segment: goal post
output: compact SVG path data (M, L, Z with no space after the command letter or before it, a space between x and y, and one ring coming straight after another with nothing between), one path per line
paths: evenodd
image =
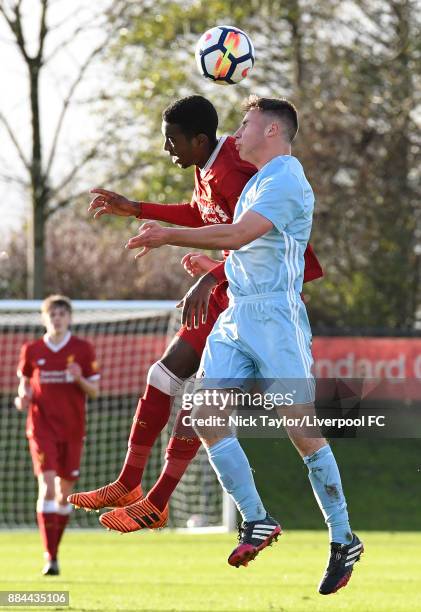
M94 345L101 372L100 394L96 400L89 400L87 406L87 435L77 490L91 490L115 479L123 463L127 448L127 441L138 399L144 391L148 369L161 355L179 324L180 316L173 301L109 301L73 300L72 330L74 334L87 339ZM0 467L0 528L25 527L35 525L36 482L34 478L25 435L25 415L17 412L13 404L18 382L16 371L20 348L23 343L40 337L44 332L40 316L41 301L0 300ZM169 527L194 530L227 531L235 528L236 510L231 498L223 492L209 463L206 453L202 446L171 498ZM153 447L142 481L145 492L153 485L161 470L174 416L181 406L181 394L175 399L169 424L163 431ZM73 512L71 525L82 528L99 526L96 513Z

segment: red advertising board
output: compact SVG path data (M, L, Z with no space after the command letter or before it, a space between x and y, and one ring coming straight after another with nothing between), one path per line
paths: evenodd
M408 400L421 399L421 338L409 338L341 337L316 337L313 341L314 370L317 378L338 379L365 379L363 394L374 399L393 399Z
M313 352L315 363L315 373L318 378L340 379L357 378L383 381L377 387L377 398L385 398L396 397L410 399L421 398L421 338L329 337L315 337L313 341ZM164 334L105 334L101 332L88 338L95 345L102 376L101 389L103 394L141 394L149 366L160 357L168 340ZM21 332L2 332L0 336L0 393L14 393L17 386L16 369L20 347L23 342L32 338Z
M358 377L384 379L421 379L421 338L329 337L315 337L313 341L313 354L315 362L315 373L318 378L354 378Z
M101 375L101 393L105 395L138 395L143 391L148 370L151 364L161 356L167 343L167 337L163 334L120 334L106 334L101 332L84 336L94 345ZM0 393L14 393L17 389L18 380L16 374L20 348L23 343L32 340L34 338L23 332L0 333Z

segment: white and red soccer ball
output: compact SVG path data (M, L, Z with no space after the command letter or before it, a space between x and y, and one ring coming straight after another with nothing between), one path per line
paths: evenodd
M255 59L255 52L251 40L245 32L233 26L217 26L208 30L202 35L197 44L195 54L197 65L202 75L218 84L236 84L246 77L253 67Z

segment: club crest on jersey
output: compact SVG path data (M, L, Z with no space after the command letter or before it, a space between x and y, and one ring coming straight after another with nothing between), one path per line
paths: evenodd
M74 362L75 360L75 356L72 354L67 356L67 364L70 364Z
M39 359L37 361L37 365L41 366L44 365L45 365L46 361L44 358Z

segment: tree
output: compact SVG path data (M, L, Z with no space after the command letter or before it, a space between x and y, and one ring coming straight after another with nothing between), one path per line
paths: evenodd
M420 229L419 194L416 187L419 165L420 145L416 127L416 65L419 60L420 20L414 3L409 0L356 0L345 5L337 0L321 0L316 3L306 0L225 2L214 0L200 3L177 0L156 0L142 4L129 2L124 32L114 51L119 70L131 85L127 101L128 112L145 127L145 171L136 189L138 199L179 200L186 197L191 185L191 176L170 167L159 152L161 111L173 99L196 91L208 96L218 107L223 131L231 131L238 124L241 99L251 91L263 95L285 95L298 104L302 126L293 152L301 159L314 187L317 201L312 239L326 269L326 279L307 288L313 320L325 326L413 327L419 302L419 263L417 257ZM256 65L250 76L239 86L221 88L198 77L193 57L194 45L200 34L214 23L214 14L220 22L233 23L249 32L256 46Z
M139 222L137 220L119 219L112 225L90 219L80 203L74 202L60 210L46 223L46 232L48 236L45 252L45 294L64 293L74 299L128 299L180 299L185 293L192 281L179 263L188 249L167 247L156 252L147 259L134 260L134 252L125 250L124 246L129 236L135 235ZM12 232L6 245L8 256L0 259L1 268L0 299L20 299L24 294L26 277L25 272L25 236L20 232Z
M101 146L98 154L110 148L109 162L96 165L103 175L108 174L107 186L135 198L163 202L189 200L193 174L174 167L162 151L161 112L174 99L196 92L211 98L219 111L221 132L231 132L239 122L241 99L250 94L286 96L297 104L302 123L293 151L303 163L315 191L316 204L312 241L327 273L324 280L306 287L312 320L324 327L413 327L420 301L420 238L419 175L420 141L417 128L419 93L420 16L411 0L319 0L316 4L310 0L253 0L235 1L209 0L205 3L182 0L124 0L119 14L108 13L110 31L119 33L107 48L107 71L116 85L95 101L107 125L102 134L106 147ZM199 76L194 61L194 45L201 34L215 23L215 14L219 23L232 23L250 33L256 48L256 64L249 78L234 87L218 87ZM110 219L101 224L104 231L120 240L121 222ZM166 291L178 291L176 286L169 287L165 279L154 287L164 299ZM140 170L125 180L131 165Z
M80 143L80 150L73 160L68 159L68 169L60 171L56 169L63 127L69 111L76 98L76 94L94 61L103 55L118 29L118 20L125 2L111 1L103 9L89 10L89 15L81 14L81 6L74 6L71 12L66 12L66 3L49 0L37 0L37 5L32 1L29 6L24 0L0 0L0 14L8 28L10 39L6 42L14 46L26 70L29 109L30 143L27 151L19 136L19 130L0 109L0 124L8 136L12 147L17 155L23 171L1 172L0 179L21 185L29 196L31 204L31 220L29 229L27 267L27 297L40 298L44 295L45 222L60 209L78 197L78 179L88 163L96 158L107 144L102 138L92 143ZM72 76L62 97L60 109L49 147L45 143L45 132L41 124L44 99L42 95L42 76L71 48L74 52L75 65ZM90 31L95 41L86 53L80 53L78 46L81 36ZM35 20L39 19L35 45L31 39ZM50 12L56 14L55 21L49 18ZM64 19L59 17L60 13L66 15Z
M347 6L351 13L337 13L334 39L324 46L325 60L323 66L312 74L319 80L312 87L314 98L307 108L306 125L306 139L310 146L302 155L318 190L318 209L314 230L315 244L321 244L327 261L327 277L322 290L313 301L313 310L323 323L333 326L358 326L392 328L414 328L419 302L419 263L416 256L420 233L419 187L416 179L420 156L420 143L416 122L416 66L419 58L420 21L414 5L406 0L381 1L373 3L363 0Z

